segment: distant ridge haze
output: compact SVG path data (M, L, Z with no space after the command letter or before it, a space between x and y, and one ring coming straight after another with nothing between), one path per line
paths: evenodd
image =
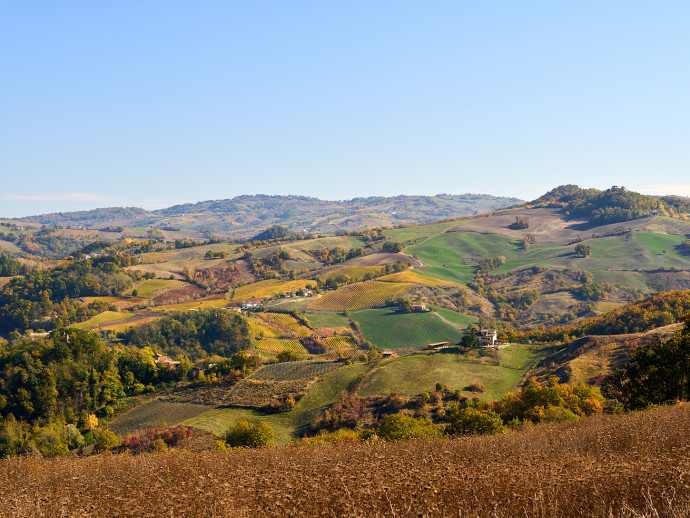
M426 223L442 219L462 217L524 203L521 199L481 194L468 194L459 195L443 194L432 196L418 196L402 195L393 197L373 196L333 201L298 195L244 195L229 199L211 200L175 205L167 208L149 211L135 207L112 207L81 211L55 213L15 218L19 221L49 225L73 225L98 228L107 224L178 227L185 230L206 231L225 235L246 236L277 223L296 231L326 233L342 230L354 230L368 227Z

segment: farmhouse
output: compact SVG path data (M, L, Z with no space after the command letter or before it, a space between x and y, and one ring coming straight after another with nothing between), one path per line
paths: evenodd
M392 350L383 350L382 352L382 356L385 360L385 358L397 357L398 355L396 351Z
M257 302L244 302L246 303L242 303L241 309L245 310L247 309L251 309L259 307L259 303Z
M416 305L411 305L411 310L414 312L422 312L426 311L426 306L423 304L414 304Z
M479 340L479 344L485 346L491 346L495 345L497 338L497 331L494 329L480 329L476 334L477 339Z
M161 354L154 354L154 361L158 364L168 368L173 369L180 365L181 362L172 360L169 356L159 355Z

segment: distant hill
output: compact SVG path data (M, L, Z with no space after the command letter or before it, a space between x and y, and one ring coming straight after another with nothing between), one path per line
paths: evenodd
M99 223L107 223L123 221L131 221L146 214L147 210L137 207L110 207L84 211L54 213L18 218L19 221L49 225L60 224L58 225L72 224L91 225Z
M207 232L230 237L248 238L272 226L280 225L294 232L334 233L340 230L349 231L371 227L416 224L451 218L458 218L522 203L518 198L512 198L474 194L452 195L440 194L435 196L409 196L356 198L343 201L329 201L303 196L293 196L245 195L230 199L206 201L190 204L176 205L168 208L152 211L136 208L109 208L32 216L17 219L24 222L51 225L74 225L95 228L100 228L113 223L126 226L151 226L166 230L174 226L184 231Z

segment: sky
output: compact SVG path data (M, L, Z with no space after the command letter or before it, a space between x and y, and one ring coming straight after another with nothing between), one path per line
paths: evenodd
M690 194L690 2L682 1L479 2L475 1L245 1L24 1L0 0L0 216L7 217L110 206L164 207L183 202L228 198L245 194L299 194L334 200L373 195L482 193L532 199L563 183L603 189L617 185L652 194Z

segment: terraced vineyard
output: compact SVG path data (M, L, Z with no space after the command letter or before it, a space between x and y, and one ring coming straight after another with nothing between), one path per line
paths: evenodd
M357 343L353 337L349 336L334 336L332 337L328 337L322 340L325 342L327 348L333 350L333 349L342 348L344 349L349 348L357 348Z
M256 316L271 325L272 324L284 333L285 336L296 337L305 337L311 334L311 330L299 323L297 319L291 315L283 313L256 313Z
M227 401L228 405L255 408L259 408L268 404L273 400L289 396L298 397L306 393L312 383L319 377L343 365L336 362L312 361L278 363L266 365L247 378L239 382L232 391Z
M289 362L269 364L264 366L251 375L248 379L260 380L283 381L317 377L336 369L342 365L334 362L304 361Z
M154 400L143 404L116 418L110 425L110 429L116 433L121 435L125 435L161 426L165 424L172 426L208 411L212 406L189 403L182 403Z
M338 311L354 310L382 306L388 301L393 300L411 289L415 285L410 283L367 281L339 287L336 291L329 292L322 297L311 302L308 307L311 310L340 312Z
M258 339L269 338L280 338L283 334L282 330L276 328L260 319L250 315L247 319L251 335Z
M300 342L299 340L263 338L264 339L256 339L255 344L257 349L265 350L277 353L287 350L291 351L297 354L308 354L308 352Z

